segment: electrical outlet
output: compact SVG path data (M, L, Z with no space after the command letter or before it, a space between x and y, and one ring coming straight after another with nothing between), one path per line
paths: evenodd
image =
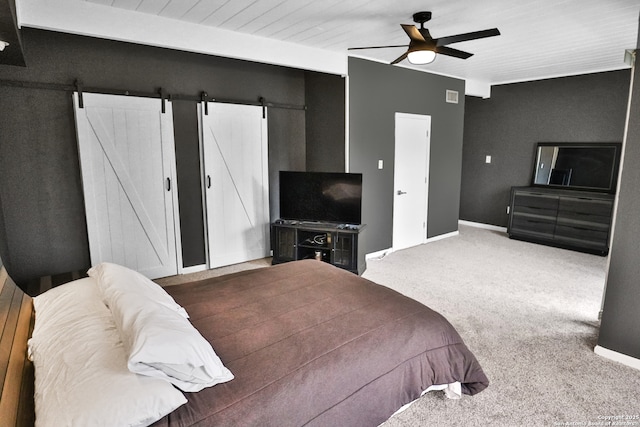
M491 155L486 155L485 159L485 163L490 164L492 160Z
M378 160L378 169L383 169L383 160Z
M506 209L506 213L509 214L510 212L510 206L507 206Z

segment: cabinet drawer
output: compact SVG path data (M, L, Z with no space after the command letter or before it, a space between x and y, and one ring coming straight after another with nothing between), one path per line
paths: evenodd
M550 238L553 237L555 226L555 218L548 219L544 218L537 218L525 215L519 215L515 214L512 219L510 231L511 234L525 234L534 235L540 237L546 237Z
M556 221L556 211L550 211L550 214L539 210L532 213L528 212L523 212L523 209L519 209L519 210L512 213L512 225L518 223L524 224L525 222L538 223L543 223L555 225Z
M559 200L559 211L565 212L569 212L577 214L594 215L610 218L613 206L613 200L607 200L576 197L568 197L562 196Z
M589 243L595 245L606 245L608 241L608 231L599 230L580 227L576 227L561 225L557 225L555 231L555 236L556 240L561 240L584 243Z
M559 224L578 227L592 228L604 230L608 230L611 221L611 217L607 216L594 215L577 212L563 211L558 211L558 216L557 220Z
M529 207L541 209L545 209L556 210L558 207L558 196L554 195L548 195L539 193L523 192L516 192L514 195L514 206L519 207Z
M517 215L522 215L538 217L549 217L554 222L557 214L557 209L548 209L543 207L527 206L516 206L514 209L514 213Z

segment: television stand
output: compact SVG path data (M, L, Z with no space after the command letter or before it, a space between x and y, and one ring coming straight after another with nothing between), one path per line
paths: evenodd
M364 253L360 248L358 241L365 224L342 224L306 221L278 220L272 224L274 240L274 247L272 265L304 259L316 259L350 271L361 276L366 268Z

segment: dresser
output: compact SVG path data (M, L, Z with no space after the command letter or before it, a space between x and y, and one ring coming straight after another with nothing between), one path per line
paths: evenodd
M606 256L609 250L609 243L614 199L614 195L604 193L535 187L512 187L510 201L508 233L511 238L544 244Z

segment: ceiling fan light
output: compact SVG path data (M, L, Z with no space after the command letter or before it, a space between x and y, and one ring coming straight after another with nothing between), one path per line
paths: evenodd
M417 50L415 51L409 52L407 57L410 63L417 65L421 65L428 64L434 61L436 56L436 52L429 50Z

